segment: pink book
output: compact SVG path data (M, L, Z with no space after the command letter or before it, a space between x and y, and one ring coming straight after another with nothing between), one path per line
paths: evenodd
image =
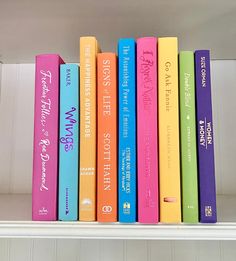
M158 147L157 134L158 130L157 125L157 38L153 37L145 37L137 40L137 137L138 159L138 221L142 223L157 223L159 219L158 194Z
M32 219L39 221L46 220L50 221L57 220L57 197L58 175L58 147L59 101L59 96L60 64L65 62L57 55L53 53L48 55L40 55L36 56L35 83L35 103L34 126L34 139L33 162L33 173L32 196Z

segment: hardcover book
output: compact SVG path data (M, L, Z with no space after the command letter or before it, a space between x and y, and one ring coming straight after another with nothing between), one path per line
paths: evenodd
M98 50L98 44L95 37L81 37L80 40L80 153L80 171L79 194L79 221L96 221L96 61Z
M79 147L79 141L78 137L79 133L79 127L78 129L79 120L78 115L79 111L79 67L75 64L64 64L60 66L60 126L59 149L59 220L67 221L78 220L78 189Z
M196 130L195 103L195 84L194 61L194 53L191 51L182 51L179 55L179 59L180 95L180 129L181 151L181 170L182 192L182 218L183 222L188 223L198 223L199 218L198 213L198 181L197 158Z
M51 221L57 220L57 197L58 175L58 145L59 113L59 92L60 70L60 64L64 63L62 59L55 54L36 55L35 88L35 100L34 123L34 138L33 161L33 173L32 196L32 219L40 221L46 220Z
M166 223L177 223L181 222L181 205L180 182L180 168L179 135L179 105L178 76L178 47L177 38L174 37L158 38L158 78L159 76L158 85L159 91L158 95L159 117L159 152L160 201L160 221Z
M159 218L158 195L158 158L157 135L158 130L157 125L157 38L153 37L146 37L137 39L137 154L138 156L137 161L138 183L138 221L141 223L157 223Z
M134 39L120 39L118 43L118 55L119 71L118 75L119 79L119 130L118 159L119 194L118 202L119 204L119 222L135 222L136 220L136 169L136 44Z
M97 135L97 192L97 221L102 222L117 222L117 64L116 53L100 53L97 57L97 75L98 79L97 84Z
M212 112L211 89L210 61L210 54L209 50L197 50L195 53L195 66L196 88L197 128L198 159L199 183L199 190L200 212L200 222L205 223L214 223L217 221L216 204L215 172L214 159L214 150L213 131Z

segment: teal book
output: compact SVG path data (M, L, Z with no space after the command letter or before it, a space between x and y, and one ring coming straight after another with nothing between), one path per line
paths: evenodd
M179 55L179 60L180 98L180 129L181 151L181 168L182 190L182 221L186 223L198 223L199 219L198 210L198 179L197 160L196 127L195 104L195 87L194 64L194 53L190 51L182 51Z
M78 180L79 158L79 113L79 67L75 64L64 64L60 66L60 120L59 143L59 220L68 221L78 220Z

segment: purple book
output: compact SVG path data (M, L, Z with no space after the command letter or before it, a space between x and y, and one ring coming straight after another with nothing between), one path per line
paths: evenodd
M198 159L199 181L199 196L200 222L205 223L214 223L217 221L216 212L216 199L215 178L214 155L213 131L212 112L211 89L210 64L210 54L209 50L197 50L195 53L195 67L196 87L196 91L197 133Z

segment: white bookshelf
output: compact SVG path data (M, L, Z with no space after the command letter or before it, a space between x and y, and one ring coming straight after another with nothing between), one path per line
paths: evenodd
M1 168L0 175L0 260L18 260L22 261L41 260L42 256L46 260L64 260L69 257L73 260L153 260L160 256L165 260L171 261L188 261L193 254L196 260L213 260L234 261L236 253L236 194L235 190L236 176L234 171L236 140L234 136L236 125L232 117L236 109L235 97L236 93L236 60L214 60L211 64L212 72L214 129L215 133L215 155L217 198L218 224L178 225L169 225L159 224L154 226L135 224L109 224L70 222L31 222L32 148L33 126L34 64L2 64L0 106L0 164Z
M0 117L0 261L60 260L127 261L152 261L156 260L171 261L187 261L191 260L204 261L235 261L236 251L236 178L235 172L236 150L236 125L234 115L236 111L236 49L235 44L236 4L235 0L197 0L182 0L178 1L162 0L139 1L131 0L112 1L108 0L95 1L91 0L49 1L11 0L0 3L0 62ZM217 196L218 223L190 225L183 224L173 225L108 224L73 222L31 222L31 203L34 85L34 55L40 53L60 53L66 62L79 62L79 37L83 35L96 35L103 51L116 51L117 39L121 37L135 37L151 35L162 36L179 36L179 50L211 49L212 59L212 85Z
M232 209L232 204L235 204L236 196L217 196L218 208L218 218L219 222L216 224L200 224L196 225L176 224L167 225L163 224L154 225L128 224L122 224L118 223L110 224L103 224L96 222L35 222L31 221L31 195L27 194L17 194L13 195L1 195L0 200L1 211L0 216L0 238L39 238L72 239L116 239L149 240L236 240L236 208Z

